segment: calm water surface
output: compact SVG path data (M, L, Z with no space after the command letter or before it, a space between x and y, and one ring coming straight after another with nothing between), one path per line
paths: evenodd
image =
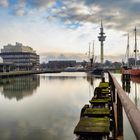
M94 79L91 77L87 77L86 73L59 73L57 74L48 74L28 76L24 77L7 79L3 80L0 80L0 140L73 140L76 138L73 134L74 129L79 120L80 112L81 108L91 99L93 95L93 91L94 87L98 86L100 79ZM125 139L129 140L135 139L130 126L126 119L124 119L124 131ZM136 83L132 83L131 88L131 93L128 94L132 99L135 103L136 99L135 92L133 91ZM139 95L137 92L137 106L140 107ZM121 83L120 79L120 75L114 75L119 81ZM137 89L140 88L139 84L137 84Z

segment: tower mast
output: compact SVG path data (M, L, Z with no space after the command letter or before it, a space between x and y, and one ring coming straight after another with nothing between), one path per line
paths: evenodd
M101 57L100 55L101 59L100 57L101 61L101 64L105 63L104 62L104 54L103 47L103 43L105 40L106 36L104 36L105 32L104 34L102 21L101 19L101 25L100 32L98 38L101 43Z

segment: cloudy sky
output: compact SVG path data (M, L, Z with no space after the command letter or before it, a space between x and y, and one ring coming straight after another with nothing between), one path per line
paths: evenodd
M9 43L14 44L16 42L20 42L26 45L33 47L39 54L56 53L71 53L85 54L88 50L89 41L94 40L95 44L95 54L99 56L100 50L100 44L97 38L100 28L100 22L102 18L104 25L104 30L107 36L106 41L104 45L104 51L106 56L114 57L118 56L119 60L121 54L125 54L126 49L127 41L126 33L130 32L130 46L132 50L134 47L134 39L133 32L135 25L138 30L138 34L140 34L140 0L0 0L0 48ZM138 36L138 47L140 43Z

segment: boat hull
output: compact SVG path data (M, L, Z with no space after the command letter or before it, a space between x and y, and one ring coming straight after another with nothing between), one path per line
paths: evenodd
M104 69L102 68L95 68L91 73L94 77L99 78L103 77L104 73Z
M139 76L140 78L140 69L137 68L127 69L122 68L122 74L130 74L132 76Z
M140 69L131 69L130 75L131 74L133 76L140 76Z

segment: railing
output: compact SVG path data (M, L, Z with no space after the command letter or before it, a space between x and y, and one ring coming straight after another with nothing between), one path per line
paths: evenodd
M113 102L115 105L116 103L117 109L114 110L117 110L116 116L114 116L114 119L116 131L117 134L114 135L120 135L122 127L122 111L121 113L122 107L123 107L129 120L129 121L134 132L136 137L140 140L140 112L135 105L129 98L125 92L115 78L110 72L109 75L109 81L111 88L112 92L112 96ZM114 113L115 115L115 112Z

